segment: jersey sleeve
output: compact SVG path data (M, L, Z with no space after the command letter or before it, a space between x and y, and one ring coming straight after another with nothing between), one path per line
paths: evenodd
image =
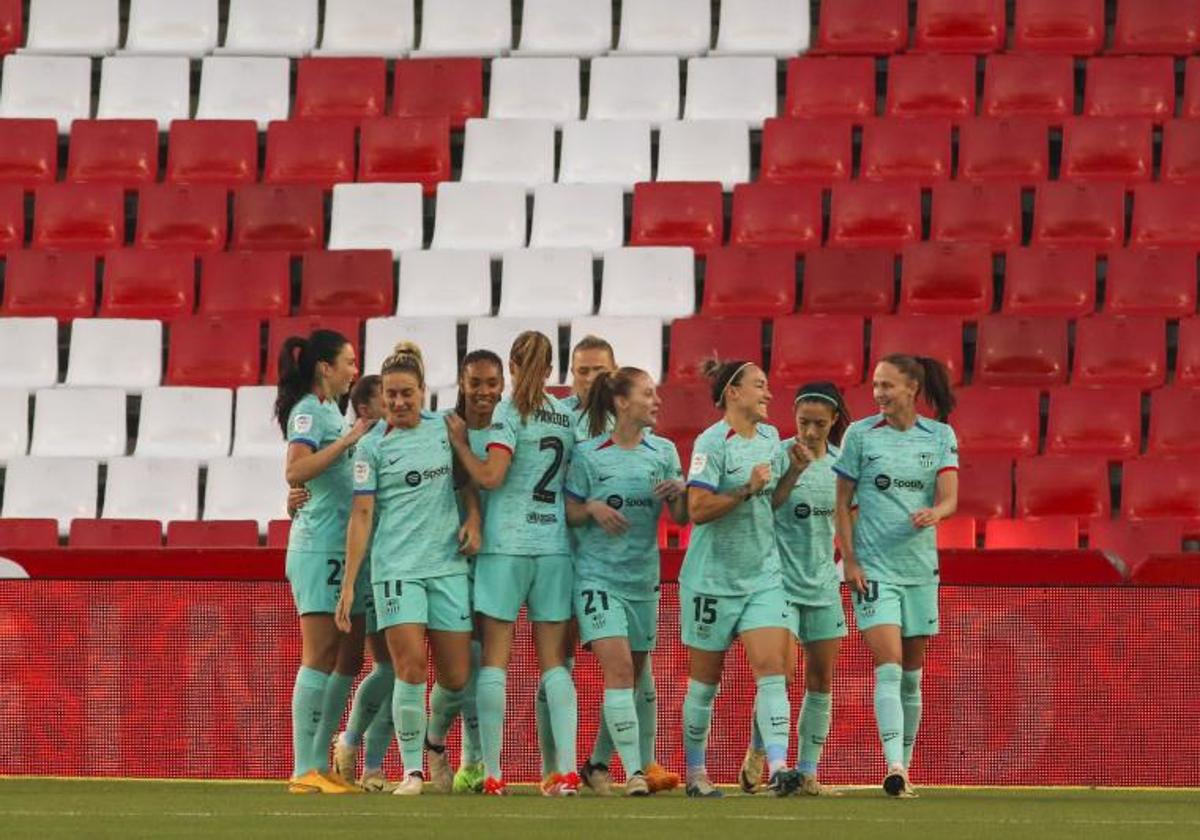
M292 412L289 418L287 439L287 443L301 443L307 445L315 451L319 446L320 430L317 426L321 419L313 413L310 406L298 406Z
M938 465L938 474L950 470L957 470L959 466L957 435L949 425L943 427L943 444Z
M860 440L861 432L857 426L851 426L846 432L841 444L840 452L836 461L832 468L837 475L857 483L860 476L861 444Z
M683 473L678 451L673 442L669 440L665 440L665 451L663 456L665 480L683 480Z
M788 447L787 442L782 440L777 443L776 450L776 455L772 466L775 482L778 482L788 470L790 463L788 455Z
M375 495L377 487L377 447L374 440L362 439L357 447L353 473L354 495Z
M517 437L517 428L518 416L511 404L506 402L498 408L488 432L486 447L488 451L494 448L504 449L511 454L515 452Z
M572 451L564 488L564 492L573 500L581 502L586 501L590 496L592 485L588 458L586 458L580 445L576 445Z
M692 459L689 467L687 483L689 487L694 486L716 492L724 466L724 443L715 435L703 434L696 439Z

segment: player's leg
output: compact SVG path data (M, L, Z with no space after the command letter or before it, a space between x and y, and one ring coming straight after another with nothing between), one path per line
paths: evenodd
M681 780L678 774L670 771L658 763L656 750L657 738L657 694L651 655L648 651L639 660L639 654L635 652L634 661L638 677L635 686L635 703L638 716L640 740L640 752L643 758L644 771L651 793L673 790L680 785Z
M753 794L759 789L767 761L766 748L758 721L757 696L750 717L750 737L739 773L739 785L744 793ZM787 603L786 613L790 634L795 639L800 639L800 604ZM787 647L786 674L790 685L796 668L796 660L795 643L790 643Z
M457 793L476 792L481 791L485 775L482 757L476 696L478 674L481 666L482 650L481 634L476 617L470 644L470 658L471 672L464 690L464 696L461 714L461 722L462 744L459 770L454 774L453 791Z
M558 753L555 744L550 709L547 701L544 678L539 680L535 701L535 720L542 767L542 779L544 785L552 784L553 776L558 773ZM578 628L573 617L568 623L567 631L564 637L563 652L564 666L571 675L574 667L574 653L578 640ZM606 732L602 722L599 732ZM603 737L607 739L606 733Z
M383 770L383 763L394 736L394 723L391 711L395 677L384 632L377 630L368 634L367 642L373 661L372 670L360 684L356 692L347 728L339 742L339 748L351 731L361 732L363 759L363 774L359 784L368 790L382 791L389 788ZM368 630L372 630L373 622L368 616Z
M689 646L688 651L689 680L682 708L682 735L686 768L686 792L689 797L719 797L723 794L709 781L706 764L706 754L711 727L713 704L719 686L725 654L724 650L714 651Z
M787 690L789 654L795 649L791 628L791 610L780 589L769 589L755 593L747 599L736 626L746 652L748 663L756 681L755 715L766 751L770 789L778 795L789 795L799 788L799 774L787 766L788 745L791 729L791 707Z
M387 628L387 640L396 676L394 687L392 712L403 768L403 779L393 793L400 795L421 794L424 779L423 772L424 746L427 723L425 699L426 691L426 665L425 622L400 622ZM421 581L403 581L406 599L415 599Z
M446 753L446 736L461 710L470 673L470 642L473 623L470 608L469 585L465 574L428 580L430 611L428 630L432 649L436 680L430 696L430 716L426 739L431 783L438 792L450 793L453 785L453 775Z
M901 592L902 616L902 655L901 700L904 717L903 737L904 753L903 760L906 769L910 768L922 711L921 679L929 639L939 631L938 586L934 583L925 585L903 587ZM906 788L908 793L914 793L909 783Z
M874 707L877 725L887 767L884 786L889 795L899 795L906 786L903 758L903 710L901 700L902 659L900 594L897 588L867 580L867 593L856 593L854 601L857 625L872 656L875 676Z
M841 649L841 637L814 640L805 645L805 692L797 725L798 753L798 768L802 776L801 791L809 795L837 795L833 791L822 786L818 780L818 767L831 726L832 702L832 684L835 666Z
M552 795L576 795L580 784L576 760L576 743L578 724L577 696L571 673L567 666L568 643L573 613L573 565L568 555L544 555L533 560L534 576L529 590L528 613L533 626L534 645L546 697L557 761L557 778L551 777L549 786L543 780L543 792Z
M326 683L321 724L315 736L314 753L323 757L327 769L331 742L344 713L353 683L362 667L365 635L365 614L354 614L351 619L351 633L340 635L334 669ZM335 760L334 773L350 783L355 779L354 765L339 767Z

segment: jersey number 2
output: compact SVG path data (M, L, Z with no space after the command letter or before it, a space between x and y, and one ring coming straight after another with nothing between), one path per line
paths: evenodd
M564 443L561 439L554 437L545 437L539 441L539 451L553 450L553 459L550 465L536 484L532 493L533 500L540 503L552 504L556 502L557 495L555 491L547 489L549 485L557 475L562 465L565 455Z

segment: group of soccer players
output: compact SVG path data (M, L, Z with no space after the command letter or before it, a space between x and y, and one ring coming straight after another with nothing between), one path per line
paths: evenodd
M626 771L625 794L639 797L678 786L680 779L655 760L657 706L650 657L657 638L659 595L658 522L662 514L693 526L680 577L680 622L690 668L681 721L688 797L720 797L704 766L712 712L727 650L740 639L757 685L750 737L739 780L746 793L765 785L776 794L837 795L818 781L817 767L830 728L834 666L847 631L834 546L840 545L856 623L876 663L874 707L887 770L883 789L892 796L916 796L907 774L921 714L921 673L928 639L938 631L936 526L957 504L957 443L946 421L955 404L945 367L929 358L894 355L881 360L872 374L879 414L853 423L838 387L824 381L803 385L793 397L795 434L786 440L766 421L771 395L764 370L750 361L711 361L703 368L722 418L698 436L686 479L674 444L653 433L661 403L650 375L634 367L619 367L606 340L587 336L572 351L573 395L560 401L545 390L554 363L551 339L533 330L516 337L506 364L491 351L471 351L460 366L458 403L452 412L428 413L421 349L402 341L376 375L358 380L353 345L338 333L321 330L284 344L276 414L288 440L286 475L294 517L286 570L300 617L303 656L293 692L293 793L345 793L371 790L506 793L501 764L512 630L523 605L531 622L538 670L537 721L545 796L573 796L585 785L602 796L610 792L608 766L615 751ZM599 729L591 754L580 767L575 756L579 709L571 669L579 641L596 656L605 682ZM797 726L799 766L787 766L792 716L787 687L796 670L796 641L805 651L805 692ZM335 736L367 638L375 664L354 695L346 729ZM394 729L405 773L397 785L388 784L381 767ZM462 718L462 753L455 773L446 754L446 737L456 718ZM348 393L356 420L348 424L338 406ZM436 682L425 684L430 652ZM937 419L917 413L923 400ZM353 784L361 750L364 770Z

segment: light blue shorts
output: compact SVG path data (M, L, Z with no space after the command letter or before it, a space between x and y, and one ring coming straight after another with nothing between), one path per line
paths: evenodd
M466 573L424 579L387 581L373 583L378 630L401 624L422 624L431 630L457 632L470 632L473 628L469 588Z
M586 645L603 638L624 637L628 639L631 652L648 652L654 649L657 637L658 598L642 600L631 600L611 591L602 583L580 581L576 583L575 602L575 613L578 619L580 640Z
M574 567L569 555L561 554L534 556L522 556L499 554L480 554L475 558L474 607L478 613L503 621L515 622L522 606L527 606L529 620L536 622L564 622L572 617Z
M936 635L939 631L938 584L905 585L885 583L867 580L865 593L852 593L856 625L860 631L883 625L900 625L902 638Z
M726 651L736 637L747 631L769 627L791 629L790 610L781 587L776 587L741 596L714 596L693 591L681 585L679 590L680 602L680 620L682 641L686 646L706 651Z

